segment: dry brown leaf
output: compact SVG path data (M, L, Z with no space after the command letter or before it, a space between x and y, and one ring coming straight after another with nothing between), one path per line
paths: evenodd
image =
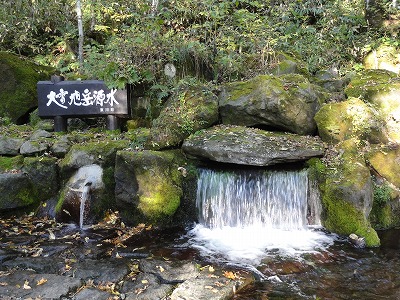
M47 279L46 279L42 277L38 282L37 280L37 286L42 285L47 282Z
M229 279L232 279L233 280L237 278L236 274L231 271L224 271L223 275L225 275L223 276Z

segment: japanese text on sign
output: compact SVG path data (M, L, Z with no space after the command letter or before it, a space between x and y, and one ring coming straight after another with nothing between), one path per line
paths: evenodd
M101 111L103 111L103 106L105 105L110 106L108 111L114 111L114 104L118 105L118 103L114 96L117 90L113 88L107 95L102 89L98 90L94 90L92 93L89 89L85 89L82 94L76 90L68 96L69 92L61 88L58 93L52 90L51 90L47 96L48 101L45 106L49 106L54 104L64 109L68 109L68 106L99 106Z

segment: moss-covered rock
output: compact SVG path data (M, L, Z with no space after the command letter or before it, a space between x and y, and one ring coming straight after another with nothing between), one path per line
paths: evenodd
M370 221L374 228L381 229L386 229L398 227L400 226L400 193L398 189L382 178L378 175L373 177L374 179L374 197L373 206L369 217Z
M393 46L382 44L376 49L370 52L364 59L364 65L366 69L381 69L390 71L395 73L400 74L400 50Z
M349 139L337 145L337 153L342 153L333 158L324 165L319 160L314 160L312 167L317 177L321 191L322 202L324 210L322 218L323 224L328 230L341 234L346 235L353 233L365 238L366 245L371 247L380 245L379 237L376 232L372 227L368 219L369 214L372 206L373 192L372 183L369 170L364 161L364 158L358 147L358 141L354 139Z
M304 161L312 157L319 157L323 155L325 150L325 145L318 137L304 136L287 133L272 132L253 128L249 128L242 126L233 126L219 125L211 128L199 131L192 135L183 142L182 149L189 156L200 160L242 165L257 166L266 166L285 163Z
M310 76L306 63L286 53L280 52L276 52L269 57L269 63L270 67L268 69L268 73L272 74L277 76L287 74L299 74L309 78Z
M389 146L384 146L376 145L374 148L373 146L367 156L370 164L375 171L381 176L394 185L398 188L400 188L400 148L398 147L393 148Z
M4 156L0 156L0 173L3 173L8 172L14 170L20 170L23 165L24 161L24 157L20 155L16 156L11 156L13 157Z
M335 103L324 104L314 117L317 124L319 135L323 141L331 143L337 143L350 138L357 138L367 140L372 143L384 143L388 141L385 135L385 127L383 123L379 118L377 111L372 106L365 103L361 100L357 98L350 98L346 101Z
M73 145L68 153L62 161L61 159L60 166L63 178L69 178L72 172L86 165L97 164L104 167L113 167L115 164L115 160L116 152L125 148L129 146L129 140L106 140L104 141L93 142L89 142L82 144L77 144Z
M24 165L22 169L23 171L28 177L32 183L34 192L37 197L40 201L45 201L58 194L59 184L58 172L57 159L49 157L25 157L23 161Z
M303 135L314 134L316 130L316 125L314 119L315 114L321 105L328 97L328 93L322 88L312 84L303 76L296 74L286 74L288 75L276 76L262 75L247 81L235 82L224 85L221 93L219 102L220 112L223 124L233 125L270 127L278 130L287 131Z
M350 97L358 97L365 102L370 104L376 110L386 129L388 139L393 142L400 142L400 103L398 100L400 93L400 78L395 73L383 70L368 70L356 76L352 79L345 92Z
M18 210L31 208L33 206L38 205L39 201L33 189L33 185L26 174L19 172L12 172L7 173L0 173L0 212L9 212L12 210L18 209Z
M25 59L13 54L5 52L0 52L0 71L1 75L0 80L0 87L1 91L0 96L0 117L6 117L10 118L12 122L21 122L28 121L28 113L38 105L36 87L39 80L49 80L55 69L37 65ZM27 120L23 120L25 116Z
M179 146L186 137L200 129L207 128L218 121L218 99L209 86L198 86L196 87L184 87L177 89L173 95L166 102L158 118L154 120L149 139L147 143L147 147L155 150Z
M186 161L179 150L173 151L161 151L163 152L145 150L140 152L122 151L117 152L117 158L115 174L116 187L115 191L117 203L126 222L132 224L136 224L141 222L159 224L166 224L171 221L180 204L183 193L182 187L183 177L180 167L185 167Z

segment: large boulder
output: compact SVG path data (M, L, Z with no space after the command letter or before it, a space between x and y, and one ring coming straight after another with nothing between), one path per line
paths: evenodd
M203 160L208 160L225 163L230 163L242 165L262 166L301 161L314 157L322 156L325 150L323 142L317 137L306 136L302 136L294 134L270 132L258 129L248 128L241 126L232 126L220 125L209 129L200 131L186 139L182 146L183 151L190 156Z
M378 112L379 117L382 121L386 131L387 131L387 139L391 142L397 143L400 142L400 101L398 101L400 93L400 78L393 72L382 70L367 70L352 79L345 91L348 97L357 97L369 104Z
M165 224L169 223L180 205L183 194L182 183L184 174L181 170L185 167L185 161L180 150L158 151L144 150L146 151L118 151L117 155L115 173L115 195L117 203L125 222L132 224L143 223Z
M315 120L317 124L319 135L324 142L337 143L343 141L346 139L357 137L361 139L367 140L372 143L383 143L387 142L385 127L383 123L378 116L378 112L370 105L357 98L350 98L346 101L326 104L322 106L315 116Z
M376 49L370 52L364 59L364 65L366 69L381 69L391 71L395 73L400 74L400 50L395 48L394 46L385 45L383 44Z
M27 175L19 171L20 172L12 172L0 173L0 211L5 212L6 210L21 209L37 204L38 200L34 192L32 183L29 179Z
M170 97L165 104L158 118L153 123L147 145L148 148L155 150L179 146L186 137L195 132L201 129L209 127L218 121L218 98L208 86L199 86L197 87L186 87L177 89Z
M314 134L316 130L316 125L314 120L314 116L322 103L328 98L328 94L320 87L312 84L303 76L296 74L286 74L288 75L276 76L262 75L244 82L237 82L229 83L223 86L219 102L220 112L223 124L233 125L270 127L303 135Z
M0 155L5 155L9 156L14 155L18 155L19 153L20 148L24 142L24 139L20 138L15 138L3 135L0 135Z
M324 226L330 231L345 235L349 235L353 233L364 238L367 246L378 246L380 243L379 238L376 232L372 227L368 219L372 207L373 199L373 187L369 169L366 164L362 151L358 148L359 142L357 139L349 139L338 144L330 149L330 154L325 157L325 164L317 161L312 165L312 169L315 173L319 182L319 186L321 190L321 197L324 210L322 221Z
M37 82L41 80L49 80L55 70L52 68L36 65L36 64L18 56L7 52L0 52L0 87L1 91L0 96L0 117L5 117L10 118L12 122L23 123L28 120L28 113L38 106L37 93Z

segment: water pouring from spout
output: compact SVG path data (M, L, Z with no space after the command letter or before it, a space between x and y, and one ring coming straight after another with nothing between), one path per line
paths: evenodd
M86 215L86 202L89 200L90 196L90 192L92 184L92 182L91 181L87 181L84 185L82 190L80 202L80 214L79 225L81 229L83 228Z

